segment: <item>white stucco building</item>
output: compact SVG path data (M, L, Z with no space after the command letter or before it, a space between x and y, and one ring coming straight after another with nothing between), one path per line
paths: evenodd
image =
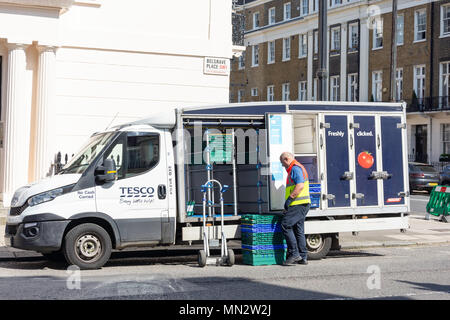
M210 74L204 70L205 57L226 59L227 65L232 55L231 0L198 0L194 1L176 0L153 1L143 0L0 0L0 101L1 105L0 132L0 196L5 206L9 206L14 189L47 175L57 152L73 154L88 136L99 130L146 116L156 111L169 110L176 106L225 103L229 100L229 71L222 75Z

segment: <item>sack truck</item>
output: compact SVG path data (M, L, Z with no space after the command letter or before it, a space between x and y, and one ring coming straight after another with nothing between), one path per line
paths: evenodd
M212 248L221 234L227 240L240 239L240 219L242 214L281 214L283 209L286 174L279 160L281 152L290 151L307 169L311 186L311 208L306 218L305 229L310 259L321 259L333 248L338 248L338 233L396 229L404 232L409 227L408 214L410 206L407 158L406 103L305 102L284 101L178 108L144 119L95 133L58 174L20 188L14 194L7 217L5 240L12 247L39 252L51 259L64 256L67 262L83 269L101 268L109 259L112 250L120 250L127 247L200 244L206 235ZM203 185L213 179L230 188L223 195L223 226L221 222L221 190L214 186L207 190L207 222L203 225Z

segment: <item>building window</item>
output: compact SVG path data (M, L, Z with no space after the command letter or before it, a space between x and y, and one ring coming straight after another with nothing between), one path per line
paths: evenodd
M259 65L259 45L256 45L252 46L252 66L255 67Z
M418 99L423 99L425 96L425 65L421 65L419 66L414 66L414 90ZM424 102L419 100L419 104L420 103Z
M275 86L271 85L267 87L267 101L274 101L274 87Z
M444 62L440 64L440 89L439 93L440 97L439 106L441 108L447 108L450 106L449 101L450 103L450 61L448 62Z
M373 30L373 49L383 48L383 21L382 19L378 19L376 20L375 21L375 26Z
M404 16L403 14L397 16L397 45L403 45L404 43Z
M339 76L331 76L330 79L330 101L339 101L340 99L340 80Z
M258 88L252 88L251 91L251 96L254 97L258 96Z
M332 7L342 4L342 0L330 0L329 2L329 6Z
M285 101L289 101L290 99L290 85L289 83L286 83L282 84L282 100Z
M397 68L396 71L396 101L401 101L403 98L403 68Z
M450 4L446 4L448 5L442 5L441 8L441 36L446 36L450 35Z
M358 49L359 37L358 23L353 23L349 25L349 50L352 51L356 50Z
M275 13L276 15L275 7L273 7L268 10L268 24L271 25L276 23L276 17Z
M299 58L302 58L307 56L307 42L308 38L307 34L301 34L299 37Z
M244 53L243 53L239 56L238 61L238 66L239 70L244 69L245 67L245 60Z
M304 16L308 14L309 10L309 0L301 0L301 11L300 11L302 16Z
M307 99L307 81L300 81L298 85L298 100L301 101L306 101Z
M270 64L275 62L275 41L271 41L269 42L268 43L268 58L267 63Z
M414 28L415 32L414 33L414 40L417 41L422 41L426 39L426 9L421 9L423 10L419 10L415 11Z
M317 101L318 97L317 98L318 92L318 78L314 78L313 83L312 99L313 101Z
M442 152L442 153L449 154L450 152L450 123L444 123L446 124L441 124Z
M354 102L358 101L358 74L356 73L352 74L349 74L348 77L348 100Z
M382 101L382 71L374 71L372 74L372 90L373 100L376 102Z
M331 46L330 50L333 51L335 51L335 53L340 51L340 27L335 27L331 29Z
M291 18L291 3L289 2L284 4L283 19L286 20L292 19Z
M313 0L313 10L311 11L315 12L318 12L319 8L319 0Z
M259 12L255 12L253 15L253 29L259 28Z
M317 55L318 53L318 31L316 31L318 30L314 31L313 35L314 41L314 55ZM316 59L317 59L317 57L313 57Z
M240 90L238 90L238 101L236 102L243 102L244 96L244 92L246 92L242 89Z
M290 37L288 37L283 39L283 56L282 60L285 61L290 60L290 53L291 49L290 44Z

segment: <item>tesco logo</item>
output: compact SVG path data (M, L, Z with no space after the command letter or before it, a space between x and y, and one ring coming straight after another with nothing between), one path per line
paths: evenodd
M154 191L155 191L153 187L120 187L121 191L121 193L120 197L153 197L154 195Z

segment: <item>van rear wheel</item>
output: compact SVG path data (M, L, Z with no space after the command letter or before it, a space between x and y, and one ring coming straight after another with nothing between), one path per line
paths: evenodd
M319 260L326 256L331 249L332 241L332 236L325 234L307 234L306 237L306 242L308 253L308 260Z
M110 237L106 230L96 224L90 223L87 223L76 226L70 230L65 237L63 247L63 252L67 262L70 264L75 265L84 270L89 269L100 269L109 259L111 254L112 246Z

